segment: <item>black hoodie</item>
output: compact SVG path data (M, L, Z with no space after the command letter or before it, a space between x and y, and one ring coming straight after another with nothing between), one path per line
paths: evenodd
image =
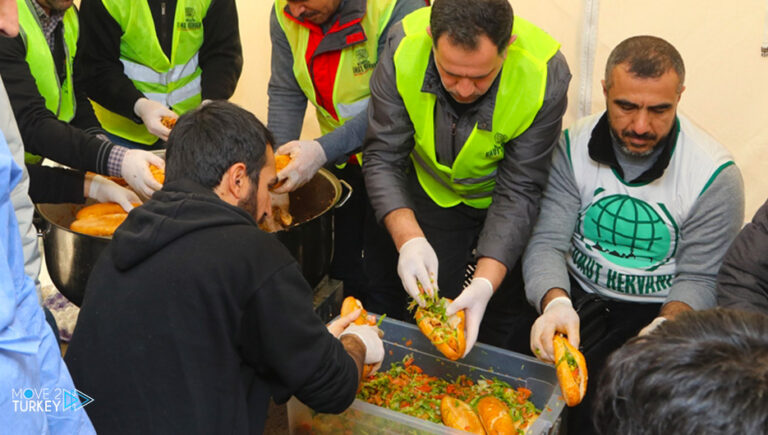
M270 394L280 403L295 395L311 407L324 412L340 412L354 400L358 373L354 362L313 311L311 290L289 252L272 236L259 230L251 216L241 209L221 201L212 191L184 179L167 185L142 206L132 211L100 258L91 274L74 334L65 357L77 388L95 400L85 408L99 433L218 434L262 433Z

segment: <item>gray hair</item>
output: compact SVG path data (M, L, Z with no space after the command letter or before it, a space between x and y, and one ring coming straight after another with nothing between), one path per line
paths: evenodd
M685 75L685 67L680 53L668 42L663 39L653 36L644 35L631 37L623 41L614 48L608 58L605 71L605 78L606 88L610 89L612 85L611 73L615 67L621 64L628 63L630 73L639 78L658 78L671 69L675 71L679 79L677 93L682 92Z

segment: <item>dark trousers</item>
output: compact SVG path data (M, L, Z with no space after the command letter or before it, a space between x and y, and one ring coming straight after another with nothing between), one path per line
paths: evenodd
M599 379L609 355L634 336L658 315L661 305L657 303L650 304L614 301L586 293L575 280L571 278L571 295L573 303L580 315L582 351L586 359L588 371L588 381L587 392L583 400L579 405L568 410L568 435L598 434L592 422L592 405L597 389Z
M353 191L347 202L342 206L333 210L334 234L333 255L329 274L331 278L343 281L344 285L344 296L353 296L364 301L365 297L365 287L367 283L363 268L363 231L370 206L364 184L360 165L348 164L342 169L334 167L330 170L339 178L344 180L352 187Z
M441 296L455 299L463 289L467 265L476 262L474 250L484 223L486 211L473 208L462 204L454 207L443 208L434 203L423 190L413 175L409 186L417 220L438 258L438 285ZM521 268L519 261L509 272L489 302L480 329L478 341L530 355L529 342L530 327L538 315L525 299ZM397 274L398 253L388 233L382 231L379 225L378 229L366 227L364 267L369 280L366 307L371 312L384 313L398 319L412 321L412 315L405 310L410 300Z

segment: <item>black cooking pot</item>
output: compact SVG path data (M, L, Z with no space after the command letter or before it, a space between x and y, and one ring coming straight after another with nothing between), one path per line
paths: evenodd
M314 288L329 271L333 245L332 232L333 226L331 208L342 206L352 193L352 189L345 181L337 179L333 174L322 168L307 184L290 193L290 210L295 222L288 228L275 234L291 253L300 265L307 281ZM54 285L68 299L76 305L81 304L89 275L103 249L108 245L112 237L99 237L73 232L69 228L82 204L37 204L37 210L47 224L42 230L45 259L48 272ZM348 189L342 198L342 184Z

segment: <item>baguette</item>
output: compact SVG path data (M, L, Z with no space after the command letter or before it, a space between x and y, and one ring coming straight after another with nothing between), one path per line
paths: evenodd
M433 344L441 353L451 360L456 360L462 357L466 349L465 326L465 314L463 310L459 311L455 315L448 317L444 314L446 309L451 300L446 298L441 298L437 300L428 300L427 306L418 308L414 316L418 326L421 331Z
M127 213L119 204L112 202L106 203L97 203L84 207L77 212L75 218L78 219L82 219L90 217L114 214ZM138 203L131 204L135 207L141 205Z
M477 402L477 408L480 419L488 435L496 435L517 434L519 423L514 422L509 412L509 407L501 400L493 396L485 396Z
M95 216L91 216L81 219L75 220L70 226L70 230L80 233L95 236L112 236L117 228L127 217L127 213L122 213L108 214Z
M583 355L579 350L572 346L565 336L559 333L554 336L553 342L554 347L556 371L563 395L567 405L571 407L578 405L586 394L588 376L586 362Z
M453 428L480 435L485 435L486 433L478 416L467 403L454 397L446 395L442 398L440 408L442 421L444 425Z

